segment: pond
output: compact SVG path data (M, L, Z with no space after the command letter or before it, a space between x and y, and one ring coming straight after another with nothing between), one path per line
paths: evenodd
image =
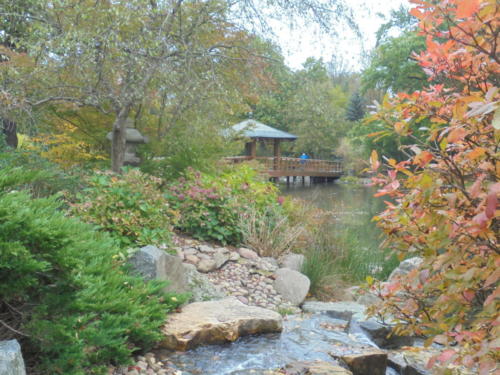
M328 227L330 235L334 237L334 241L342 250L343 255L342 264L352 281L363 281L368 274L380 278L386 277L399 264L394 257L388 258L388 251L380 248L383 238L382 232L371 219L382 211L385 205L382 198L374 198L375 188L368 186L336 183L304 185L298 183L289 185L279 185L283 194L304 200L321 209L330 213L331 223Z

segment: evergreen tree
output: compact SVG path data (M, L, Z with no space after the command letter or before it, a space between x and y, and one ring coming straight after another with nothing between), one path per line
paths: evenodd
M357 121L363 118L365 114L364 105L364 101L358 91L351 96L346 112L346 118L350 121Z

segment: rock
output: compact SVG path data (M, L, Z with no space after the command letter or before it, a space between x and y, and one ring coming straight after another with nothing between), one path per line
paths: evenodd
M254 251L250 249L246 248L239 248L237 251L241 257L252 260L255 260L259 258L258 254Z
M199 252L197 250L191 247L186 247L188 248L184 248L183 251L185 255L185 256L190 255L195 255Z
M282 268L276 271L275 276L274 288L279 293L288 301L295 305L299 305L303 302L309 291L310 281L307 277L299 272L286 268Z
M257 307L244 305L233 296L219 301L199 302L190 304L184 307L180 313L170 315L162 331L165 337L161 342L160 346L168 349L184 351L205 344L213 344L234 341L242 336L261 333L281 332L282 328L282 320L280 315L273 311Z
M365 306L369 306L373 304L376 304L381 302L381 299L373 293L367 292L363 294L356 299L356 302Z
M26 372L20 346L17 340L10 340L6 341L0 341L0 374L5 375L26 375Z
M181 258L182 261L183 259L184 261L185 257L183 250L181 248L177 247L178 248L175 248L176 253L179 258Z
M200 262L200 258L195 255L194 255L189 254L185 256L185 260L189 263L196 265L197 264Z
M203 253L214 253L216 251L213 247L206 245L199 245L197 249Z
M220 268L229 260L229 256L225 253L221 251L219 251L214 254L213 260L215 263L216 269L218 269Z
M408 350L403 349L390 352L388 358L388 365L402 375L430 375L436 373L434 368L430 370L426 368L428 362L432 357L440 354L440 350L434 348L412 347ZM477 375L477 368L468 368L451 364L444 368L440 367L440 373L450 373L464 375Z
M160 279L164 280L166 277L165 267L166 269L166 253L154 246L149 245L140 249L129 259L135 273L140 274L143 278L147 280Z
M215 261L211 259L202 259L197 265L197 270L201 272L206 273L213 271L218 268L217 267Z
M190 300L196 302L211 300L215 300L220 299L225 297L225 294L221 291L208 279L206 275L199 273L194 265L190 264L182 264L185 271L188 285L192 296Z
M388 280L391 281L398 277L402 276L407 274L413 270L419 267L423 261L423 259L419 257L415 257L404 260L400 264L390 275Z
M189 289L181 258L168 254L154 246L149 245L142 248L133 255L130 260L134 272L140 275L146 280L154 280L169 281L169 285L165 289L165 291L182 293L188 291Z
M387 353L374 349L369 350L359 353L355 353L341 356L342 361L347 365L354 375L385 375L387 367Z
M259 269L269 272L274 272L279 268L276 264L277 262L273 259L275 258L266 257L255 261L255 266ZM268 260L270 260L271 259L275 261L273 262Z
M296 271L301 272L303 263L305 259L304 255L300 254L289 253L291 254L286 254L282 259L280 264L282 268L288 268Z
M349 375L353 375L351 371L332 363L323 361L316 361L308 362L305 361L301 362L294 362L287 365L282 369L288 375Z
M346 320L354 319L360 321L366 319L365 314L365 306L354 302L329 302L307 301L302 306L303 312L314 313L327 313L332 317L337 319Z
M239 260L240 259L240 255L236 252L231 252L229 255L229 260L235 262Z
M413 337L404 336L400 336L393 334L391 336L391 327L382 324L372 319L360 322L359 325L361 328L370 338L377 346L381 348L394 349L399 348L403 346L409 346L413 345L414 341Z

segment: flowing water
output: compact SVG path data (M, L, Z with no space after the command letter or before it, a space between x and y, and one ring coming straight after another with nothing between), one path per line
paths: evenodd
M355 330L348 333L343 332L347 322L331 317L326 314L316 314L305 318L298 316L289 316L284 322L284 331L280 334L268 334L241 338L233 343L200 347L185 353L176 353L169 356L169 360L185 375L265 375L267 370L276 369L295 361L305 361L320 360L330 362L335 362L330 354L345 354L351 352L353 348L371 346L370 340L361 333ZM397 374L391 369L387 369L387 375Z
M279 334L268 334L241 338L233 343L205 346L183 353L171 353L169 359L184 375L266 375L268 370L279 368L294 361L315 360L334 361L330 353L338 354L348 352L355 347L371 345L369 339L356 329L356 324L352 323L350 332L343 331L346 322L334 318L326 314L285 317L283 333ZM366 254L370 251L372 260L367 271L373 272L378 263L373 255L377 250L381 240L379 231L370 219L382 210L383 202L373 198L373 189L367 187L336 184L323 185L303 186L297 185L282 189L284 194L307 200L325 210L330 211L333 218L335 231L332 235L341 237L357 251L358 255L366 259ZM387 375L396 374L392 369L387 369ZM355 258L353 263L360 263Z

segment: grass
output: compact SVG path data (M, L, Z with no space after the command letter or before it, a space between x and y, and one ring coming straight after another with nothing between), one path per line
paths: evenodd
M363 282L369 276L384 280L399 263L395 256L388 256L389 252L378 248L378 243L368 244L364 240L370 237L360 228L352 227L325 220L311 233L308 245L303 251L306 258L301 271L311 280L311 293L321 299L342 298L343 287Z

